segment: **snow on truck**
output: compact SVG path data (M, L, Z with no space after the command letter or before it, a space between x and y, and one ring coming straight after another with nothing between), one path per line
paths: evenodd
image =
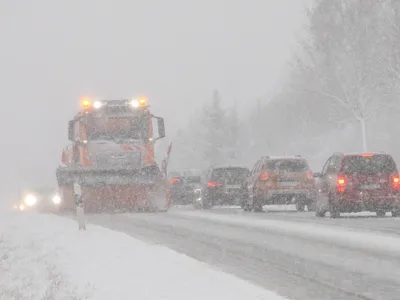
M165 137L165 130L163 118L152 115L146 99L94 101L85 98L81 100L82 110L69 122L68 131L68 138L72 143L63 150L61 163L56 172L62 202L61 210L75 209L75 200L73 192L73 183L80 183L86 212L91 212L127 210L142 211L164 211L168 210L169 194L169 181L161 172L155 160L155 154L154 145L156 140ZM158 137L153 137L153 119L157 119Z

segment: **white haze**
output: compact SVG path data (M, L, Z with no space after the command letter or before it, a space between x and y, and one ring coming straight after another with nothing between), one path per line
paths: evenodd
M79 0L63 1L40 0L36 1L22 1L2 0L0 4L0 28L1 44L0 53L2 157L2 195L16 195L18 187L55 184L55 170L59 162L62 148L67 144L67 122L77 111L80 97L85 95L103 98L131 97L140 94L147 95L155 113L166 118L168 138L159 148L163 152L178 128L184 127L188 120L203 103L210 100L213 89L218 88L228 106L235 103L243 110L257 99L266 98L274 91L284 73L285 65L296 44L296 36L302 31L303 1L279 0L226 1L220 0L123 1Z

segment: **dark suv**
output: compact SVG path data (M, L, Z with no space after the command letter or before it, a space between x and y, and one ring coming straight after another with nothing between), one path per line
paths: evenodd
M264 205L273 204L278 204L282 205L291 204L296 204L297 211L303 211L306 205L309 211L315 207L316 193L315 181L306 159L299 156L287 156L279 157L267 156L261 158L254 166L247 183L248 196L247 203L243 204L244 211L262 211Z
M171 197L173 204L179 204L186 205L192 203L195 199L195 190L200 188L201 180L201 176L199 175L200 171L196 172L196 171L174 171L169 173L169 177L171 185L170 187Z
M203 208L209 208L217 204L235 204L240 205L241 202L246 193L245 184L250 171L247 167L232 165L215 165L205 171L202 177L202 204Z
M385 216L386 212L392 212L392 216L399 216L399 209L398 211L400 185L397 167L391 155L382 153L351 154L335 153L325 164L321 173L314 174L317 179L317 185L319 192L316 208L316 216L323 217L326 212L330 212L331 217L335 218L340 217L340 212L354 212L369 211L376 212L378 216Z

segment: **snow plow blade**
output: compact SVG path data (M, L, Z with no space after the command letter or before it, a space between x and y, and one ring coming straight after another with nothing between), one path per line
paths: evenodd
M75 210L75 200L72 187L75 182L81 185L84 204L86 213L104 212L145 211L166 211L168 208L168 201L165 186L165 181L156 166L147 168L131 170L115 170L83 169L76 169L65 167L58 168L56 174L58 183L63 201L62 210Z

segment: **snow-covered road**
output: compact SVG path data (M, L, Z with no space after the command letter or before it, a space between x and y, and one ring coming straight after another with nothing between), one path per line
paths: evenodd
M248 299L283 300L280 296L230 275L162 246L145 243L128 235L90 224L87 232L77 231L77 225L73 220L60 216L29 213L8 213L0 215L0 300L15 300L92 299L96 300L125 299L155 300L222 299L239 300ZM135 231L141 227L133 228L130 217L124 217L120 220L127 220L126 224L129 232ZM162 215L152 215L156 218ZM120 226L118 220L115 225ZM156 226L153 231L158 232Z
M334 220L329 218L318 219L311 213L284 212L244 213L239 209L232 208L201 211L184 208L175 208L165 214L132 214L110 215L92 215L88 217L90 222L124 232L149 242L164 244L173 249L215 266L267 289L276 291L280 294L294 300L324 300L351 299L396 300L400 299L400 219L388 217L380 218L366 216L346 217Z

